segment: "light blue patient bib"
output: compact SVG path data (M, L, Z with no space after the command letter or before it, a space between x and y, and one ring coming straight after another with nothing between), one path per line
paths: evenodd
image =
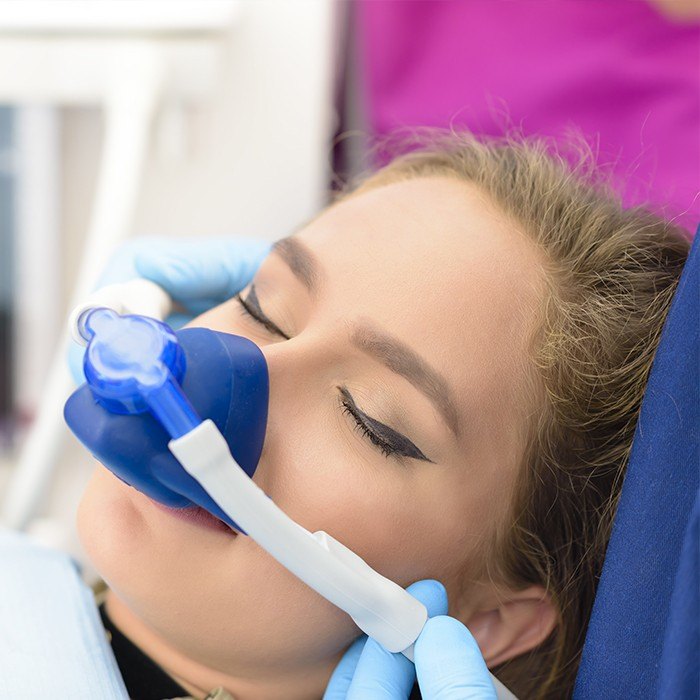
M23 534L0 529L0 698L67 698L78 700L128 700L128 695L103 628L91 590L81 580L75 563L66 554L40 546Z

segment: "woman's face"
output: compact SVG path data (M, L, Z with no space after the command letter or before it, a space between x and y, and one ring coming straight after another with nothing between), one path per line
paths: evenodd
M484 570L484 545L505 522L518 460L524 448L523 430L531 403L524 390L527 346L542 293L540 261L532 244L473 186L455 179L436 177L398 182L358 194L328 209L292 237L277 244L242 297L248 309L266 321L255 321L235 297L197 318L191 324L244 336L261 346L270 374L269 418L263 453L253 479L283 511L309 531L325 530L365 559L371 567L403 586L427 577L442 580L451 592L459 578L474 588L466 609L450 610L465 618L478 602L477 572ZM245 535L234 536L174 517L99 466L80 505L79 530L89 555L116 596L162 647L230 679L289 673L290 678L323 667L330 672L340 653L359 632L348 617L299 581Z

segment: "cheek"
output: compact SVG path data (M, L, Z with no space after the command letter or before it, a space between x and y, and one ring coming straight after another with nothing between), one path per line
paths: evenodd
M404 586L423 578L444 579L449 571L468 560L478 539L475 535L485 515L474 510L473 518L468 518L464 504L464 489L446 478L444 469L438 476L435 467L408 463L405 467L393 459L377 454L343 423L344 416L314 420L301 407L288 413L284 428L277 436L273 420L255 480L284 512L309 531L323 530L350 548L381 574ZM320 429L311 429L308 425L320 425Z
M129 562L138 555L147 526L140 511L135 505L128 492L133 490L121 482L102 466L96 466L80 502L77 513L77 527L80 540L94 566L105 579L127 577L130 570Z
M161 515L152 501L142 493L122 482L107 469L100 465L94 471L78 506L77 523L79 536L95 566L106 579L114 575L139 580L148 573L149 567L144 570L133 566L136 561L142 562L152 555L153 549L157 547L159 558L171 555L175 558L183 542L174 536L168 538L163 536L178 534L178 522L171 525L169 516Z

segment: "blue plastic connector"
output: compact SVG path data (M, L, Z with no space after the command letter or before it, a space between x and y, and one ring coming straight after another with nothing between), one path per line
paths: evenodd
M252 478L263 448L267 418L269 379L265 358L259 347L246 338L202 328L189 328L175 332L162 322L144 316L120 316L110 309L96 308L83 312L78 321L79 334L89 343L83 360L87 383L78 388L67 401L64 411L66 422L72 431L97 459L123 481L168 507L201 506L236 529L242 531L174 457L168 447L169 440L185 435L201 423L200 417L212 420L226 441L236 462Z
M151 410L172 438L183 437L202 421L179 386L186 369L185 356L174 333L167 325L149 317L133 315L121 316L108 308L96 308L85 312L78 321L79 334L89 343L84 358L85 377L97 401L112 413L135 415Z

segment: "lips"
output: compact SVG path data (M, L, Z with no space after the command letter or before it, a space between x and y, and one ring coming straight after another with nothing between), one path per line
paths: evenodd
M217 518L203 508L196 506L191 506L184 508L171 508L163 505L153 500L155 506L169 515L174 518L187 521L201 528L223 532L231 536L235 537L238 533L227 524Z

